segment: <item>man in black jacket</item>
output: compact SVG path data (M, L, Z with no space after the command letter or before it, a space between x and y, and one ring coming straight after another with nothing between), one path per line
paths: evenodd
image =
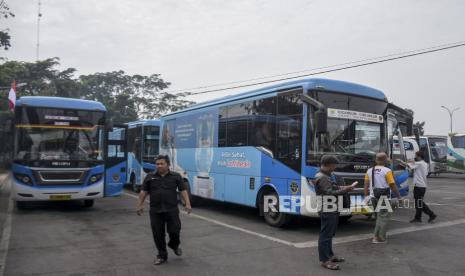
M158 252L158 254L154 261L154 265L159 265L165 263L168 257L165 236L165 228L167 229L170 240L168 245L178 257L182 255L182 251L180 247L180 237L181 223L179 215L177 192L179 191L185 203L185 209L189 215L192 209L183 179L178 173L170 171L169 168L170 161L168 156L164 155L159 155L156 159L156 172L147 175L143 183L139 198L137 209L137 213L140 217L143 211L143 204L147 195L150 194L150 217L153 236Z
M318 243L319 259L323 267L332 270L338 270L341 268L336 263L344 261L344 258L340 258L335 256L332 249L332 239L336 232L338 221L339 213L337 209L334 209L329 206L329 202L337 202L337 197L344 194L353 189L353 186L339 186L332 180L332 174L336 168L338 163L339 163L336 157L329 155L322 156L320 171L316 174L315 181L315 189L317 196L321 197L322 207L320 212L321 226Z

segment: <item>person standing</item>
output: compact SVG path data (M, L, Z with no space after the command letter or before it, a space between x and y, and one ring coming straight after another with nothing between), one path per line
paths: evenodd
M364 191L365 197L370 196L370 190L372 190L374 201L374 207L377 212L376 217L376 224L372 241L372 243L386 243L387 239L386 235L388 224L391 214L392 209L391 206L382 206L383 203L390 204L387 200L389 193L389 188L396 195L397 199L392 199L392 205L398 205L398 201L401 197L396 185L395 182L392 170L386 167L389 160L386 153L382 152L376 154L376 158L375 159L376 165L368 170L365 176ZM370 184L372 189L369 189Z
M424 202L424 198L426 191L427 186L428 164L424 160L424 153L419 151L415 153L415 163L411 164L407 163L403 161L399 160L400 162L414 171L413 177L414 191L413 190L415 206L416 211L415 216L410 222L413 223L421 223L422 212L426 213L429 217L428 223L432 223L436 219L437 215L432 212L428 205Z
M180 238L181 222L179 216L178 201L177 192L179 191L181 196L185 203L185 210L189 215L192 210L187 192L182 177L177 173L169 170L170 161L168 156L164 155L160 155L155 158L156 166L156 171L148 174L144 180L139 196L137 208L137 215L142 215L143 211L143 204L147 195L150 194L150 218L153 237L158 252L153 265L160 265L166 262L168 258L165 236L165 230L166 228L170 239L168 245L178 257L182 255L182 250L180 246Z
M343 195L354 188L351 186L339 186L333 181L332 174L336 168L339 160L335 157L330 155L326 155L322 157L320 171L316 174L314 184L315 182L315 189L317 196L321 196L322 204L320 214L321 226L318 243L319 259L323 267L332 270L339 270L340 268L337 262L345 262L344 258L336 257L333 252L332 245L333 236L335 235L338 224L339 213L337 209L331 209L328 205L329 201L337 204L337 200L335 197Z

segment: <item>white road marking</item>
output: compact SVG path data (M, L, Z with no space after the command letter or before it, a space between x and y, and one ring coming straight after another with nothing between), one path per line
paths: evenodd
M296 243L280 239L266 235L246 229L228 224L220 221L195 214L191 213L190 216L206 221L231 229L235 230L252 235L275 242L294 247L299 248L309 248L318 246L318 241L298 242ZM446 227L465 223L465 218L456 220L437 223L427 225L415 226L408 227L396 229L388 231L387 235L390 236L413 232L438 228ZM372 238L373 234L369 233L370 234L361 234L342 237L333 239L333 244L340 244L364 240ZM138 198L138 196L130 193L123 192L123 194L134 198ZM406 221L396 220L397 221L405 222Z
M454 192L450 191L434 190L427 190L427 193L444 193L458 195L465 195L465 192Z
M257 236L261 238L266 239L286 245L291 246L293 246L293 243L291 242L280 239L266 235L256 232L239 227L232 225L213 219L192 213L187 216L189 216L194 217L199 219L213 223L224 227L227 228L235 230L252 235ZM122 193L126 195L134 198L138 198L138 196L128 193L124 192Z
M439 203L431 203L427 202L427 205L438 206L450 206L461 207L465 207L465 205L461 204L455 204Z
M13 205L13 201L10 196L8 200L9 200L6 219L4 225L0 243L0 276L4 275L5 268L7 255L8 255L9 245L11 234L12 217Z
M387 236L390 236L402 234L419 231L439 228L452 226L461 224L465 224L465 218L456 220L437 223L425 225L405 227L405 228L394 229L387 232ZM373 234L362 234L342 237L333 239L333 244L340 244L369 239L373 238ZM318 241L308 241L310 242L296 243L292 244L298 248L303 248L318 247Z

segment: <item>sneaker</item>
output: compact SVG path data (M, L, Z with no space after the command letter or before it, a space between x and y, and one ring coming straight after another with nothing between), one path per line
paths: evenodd
M438 216L434 214L431 216L430 217L428 221L428 223L432 223L437 217Z
M421 219L417 219L415 218L411 220L410 219L410 223L421 223L422 222Z
M166 258L162 258L159 257L155 258L155 259L153 263L153 265L157 266L167 262L167 259Z
M340 266L339 265L334 263L330 261L326 261L328 262L322 262L321 265L323 267L330 270L340 270Z
M381 240L377 238L373 238L372 241L373 244L384 244L388 241L386 240Z
M180 256L184 253L183 252L181 248L179 247L175 248L177 249L173 249L173 252L176 254L174 255Z

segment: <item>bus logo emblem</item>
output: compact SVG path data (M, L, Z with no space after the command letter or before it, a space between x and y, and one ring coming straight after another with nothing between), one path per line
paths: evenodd
M297 194L299 190L299 188L298 184L294 181L292 181L290 185L290 190L292 194Z

